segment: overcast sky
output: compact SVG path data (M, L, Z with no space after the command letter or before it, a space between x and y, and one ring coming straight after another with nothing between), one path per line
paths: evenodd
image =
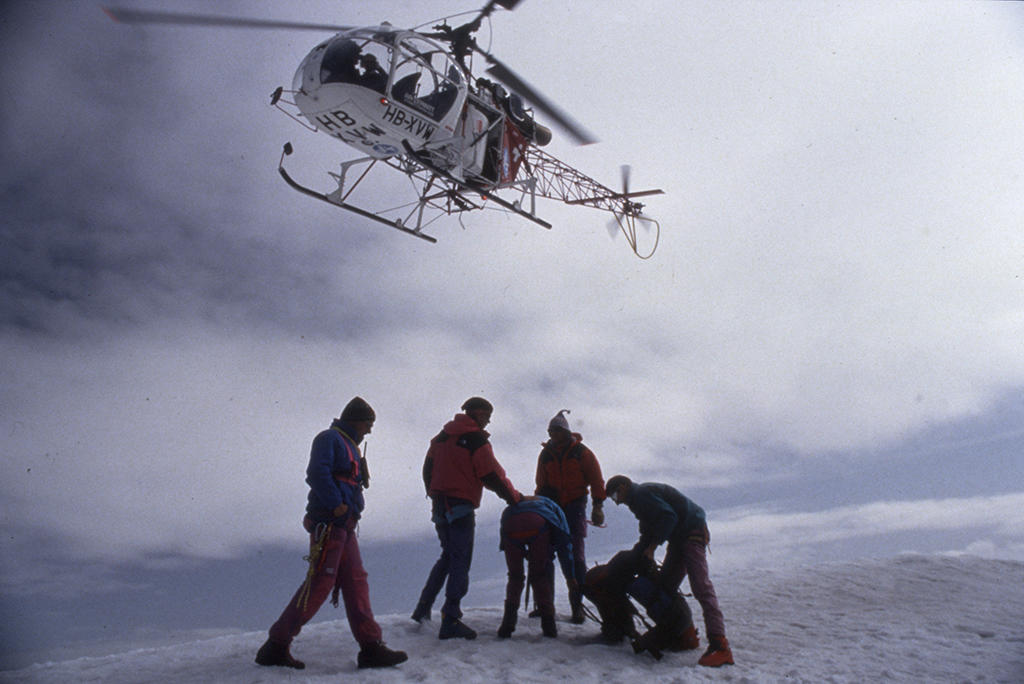
M583 149L557 138L547 151L605 183L617 184L620 163L633 165L633 187L663 187L646 208L663 226L659 251L643 263L607 233L607 214L540 202L552 231L494 211L440 222L431 246L289 190L275 171L283 142L294 142L293 173L322 188L332 164L354 155L348 146L304 130L268 104L323 33L129 27L113 23L90 2L10 3L0 24L6 104L0 111L2 196L0 265L2 592L50 591L68 576L57 563L40 579L41 561L88 565L237 558L264 547L297 542L309 442L355 393L370 401L379 416L367 448L374 477L363 540L422 541L426 562L436 549L418 474L427 442L470 394L493 401L492 443L516 486L528 491L548 419L563 407L610 474L672 483L707 507L723 563L768 553L814 560L847 539L896 540L885 548L964 551L1024 560L1024 474L1019 453L1024 419L1024 5L1005 2L663 2L578 4L527 0L513 13L495 14L490 48L602 139ZM219 13L339 24L423 24L473 3L331 2L219 2ZM124 6L208 10L208 3L123 1ZM499 501L486 501L481 525L498 517Z

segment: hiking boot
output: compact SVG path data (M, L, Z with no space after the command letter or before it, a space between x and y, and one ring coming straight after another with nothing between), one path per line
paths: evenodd
M456 618L450 618L447 616L443 616L439 634L439 639L443 640L455 638L460 638L470 640L475 639L477 635L475 631Z
M554 613L550 614L541 614L541 624L543 636L551 638L557 638L557 628Z
M708 648L698 661L698 664L707 667L717 667L734 664L733 656L727 638L723 636L713 636L709 638L710 644Z
M282 666L297 669L303 669L305 666L303 662L291 657L289 645L277 643L268 639L260 648L257 653L254 661L261 666Z
M581 602L576 602L572 604L572 611L570 621L573 624L583 624L585 621L585 616L582 604Z
M667 650L675 652L697 650L700 646L700 641L695 627L691 624L678 636Z
M663 656L660 642L663 640L657 630L657 628L653 628L631 642L634 653L637 654L647 651L657 660L661 660Z
M379 641L363 646L357 657L357 664L359 669L368 668L378 668L394 666L406 661L408 657L404 651L398 651L390 649L381 641Z
M411 619L416 622L419 623L424 620L431 621L431 607L423 602L419 602L411 615Z
M497 632L497 637L504 639L510 638L515 629L517 620L517 608L512 608L506 601L505 609L502 621Z
M528 613L528 617L531 618L536 618L541 617L542 613L539 607L535 608L535 609Z

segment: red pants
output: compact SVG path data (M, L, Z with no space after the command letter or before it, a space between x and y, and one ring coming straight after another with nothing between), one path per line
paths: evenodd
M322 561L310 584L307 597L304 585L299 588L279 618L269 630L270 640L287 645L300 633L303 626L313 617L337 585L340 590L351 631L357 642L362 646L381 641L382 632L373 615L369 597L368 576L363 566L354 527L354 519L346 526L336 526L332 528L322 552ZM311 548L316 542L315 530L310 535Z
M706 545L710 537L705 528L703 539L696 538L674 539L669 541L662 566L661 577L661 584L671 590L677 590L685 577L689 576L689 582L694 598L701 604L707 636L725 636L724 618L720 609L714 587L710 579L706 556Z
M504 548L508 573L506 589L506 602L514 609L518 609L524 584L523 560L527 560L529 581L534 590L537 604L543 614L554 614L553 587L553 551L546 521L537 513L518 513L509 516L502 530Z

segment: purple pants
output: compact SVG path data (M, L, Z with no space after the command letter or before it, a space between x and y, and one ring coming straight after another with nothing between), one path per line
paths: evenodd
M305 585L301 586L269 631L270 641L288 645L299 634L303 626L314 616L335 587L339 587L352 634L361 647L382 640L382 631L373 615L369 599L368 576L363 566L355 531L355 520L350 520L346 526L338 525L332 528L322 552L321 562L311 581L307 598L303 598ZM315 530L310 535L311 548L316 543Z
M502 529L502 539L508 572L508 578L506 588L506 601L513 610L518 609L524 584L523 561L527 561L529 581L534 590L536 603L543 614L554 614L553 580L553 551L550 541L550 534L546 521L539 514L530 512L509 515Z
M701 604L707 636L725 636L724 618L720 609L714 587L709 576L706 554L706 540L710 537L704 529L703 538L690 537L670 540L662 566L660 583L669 590L678 590L683 579L688 575L691 590L695 599Z

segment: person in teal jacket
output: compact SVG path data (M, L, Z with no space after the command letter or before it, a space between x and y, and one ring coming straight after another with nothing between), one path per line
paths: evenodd
M667 591L677 591L683 579L688 575L693 596L701 605L710 646L699 660L699 664L714 667L734 663L716 593L708 572L706 549L710 539L705 512L700 506L669 485L660 483L635 483L623 475L617 475L608 480L606 487L607 494L617 505L626 504L639 521L640 538L632 550L635 559L646 558L652 560L657 547L667 541L667 547L659 575L659 582Z

